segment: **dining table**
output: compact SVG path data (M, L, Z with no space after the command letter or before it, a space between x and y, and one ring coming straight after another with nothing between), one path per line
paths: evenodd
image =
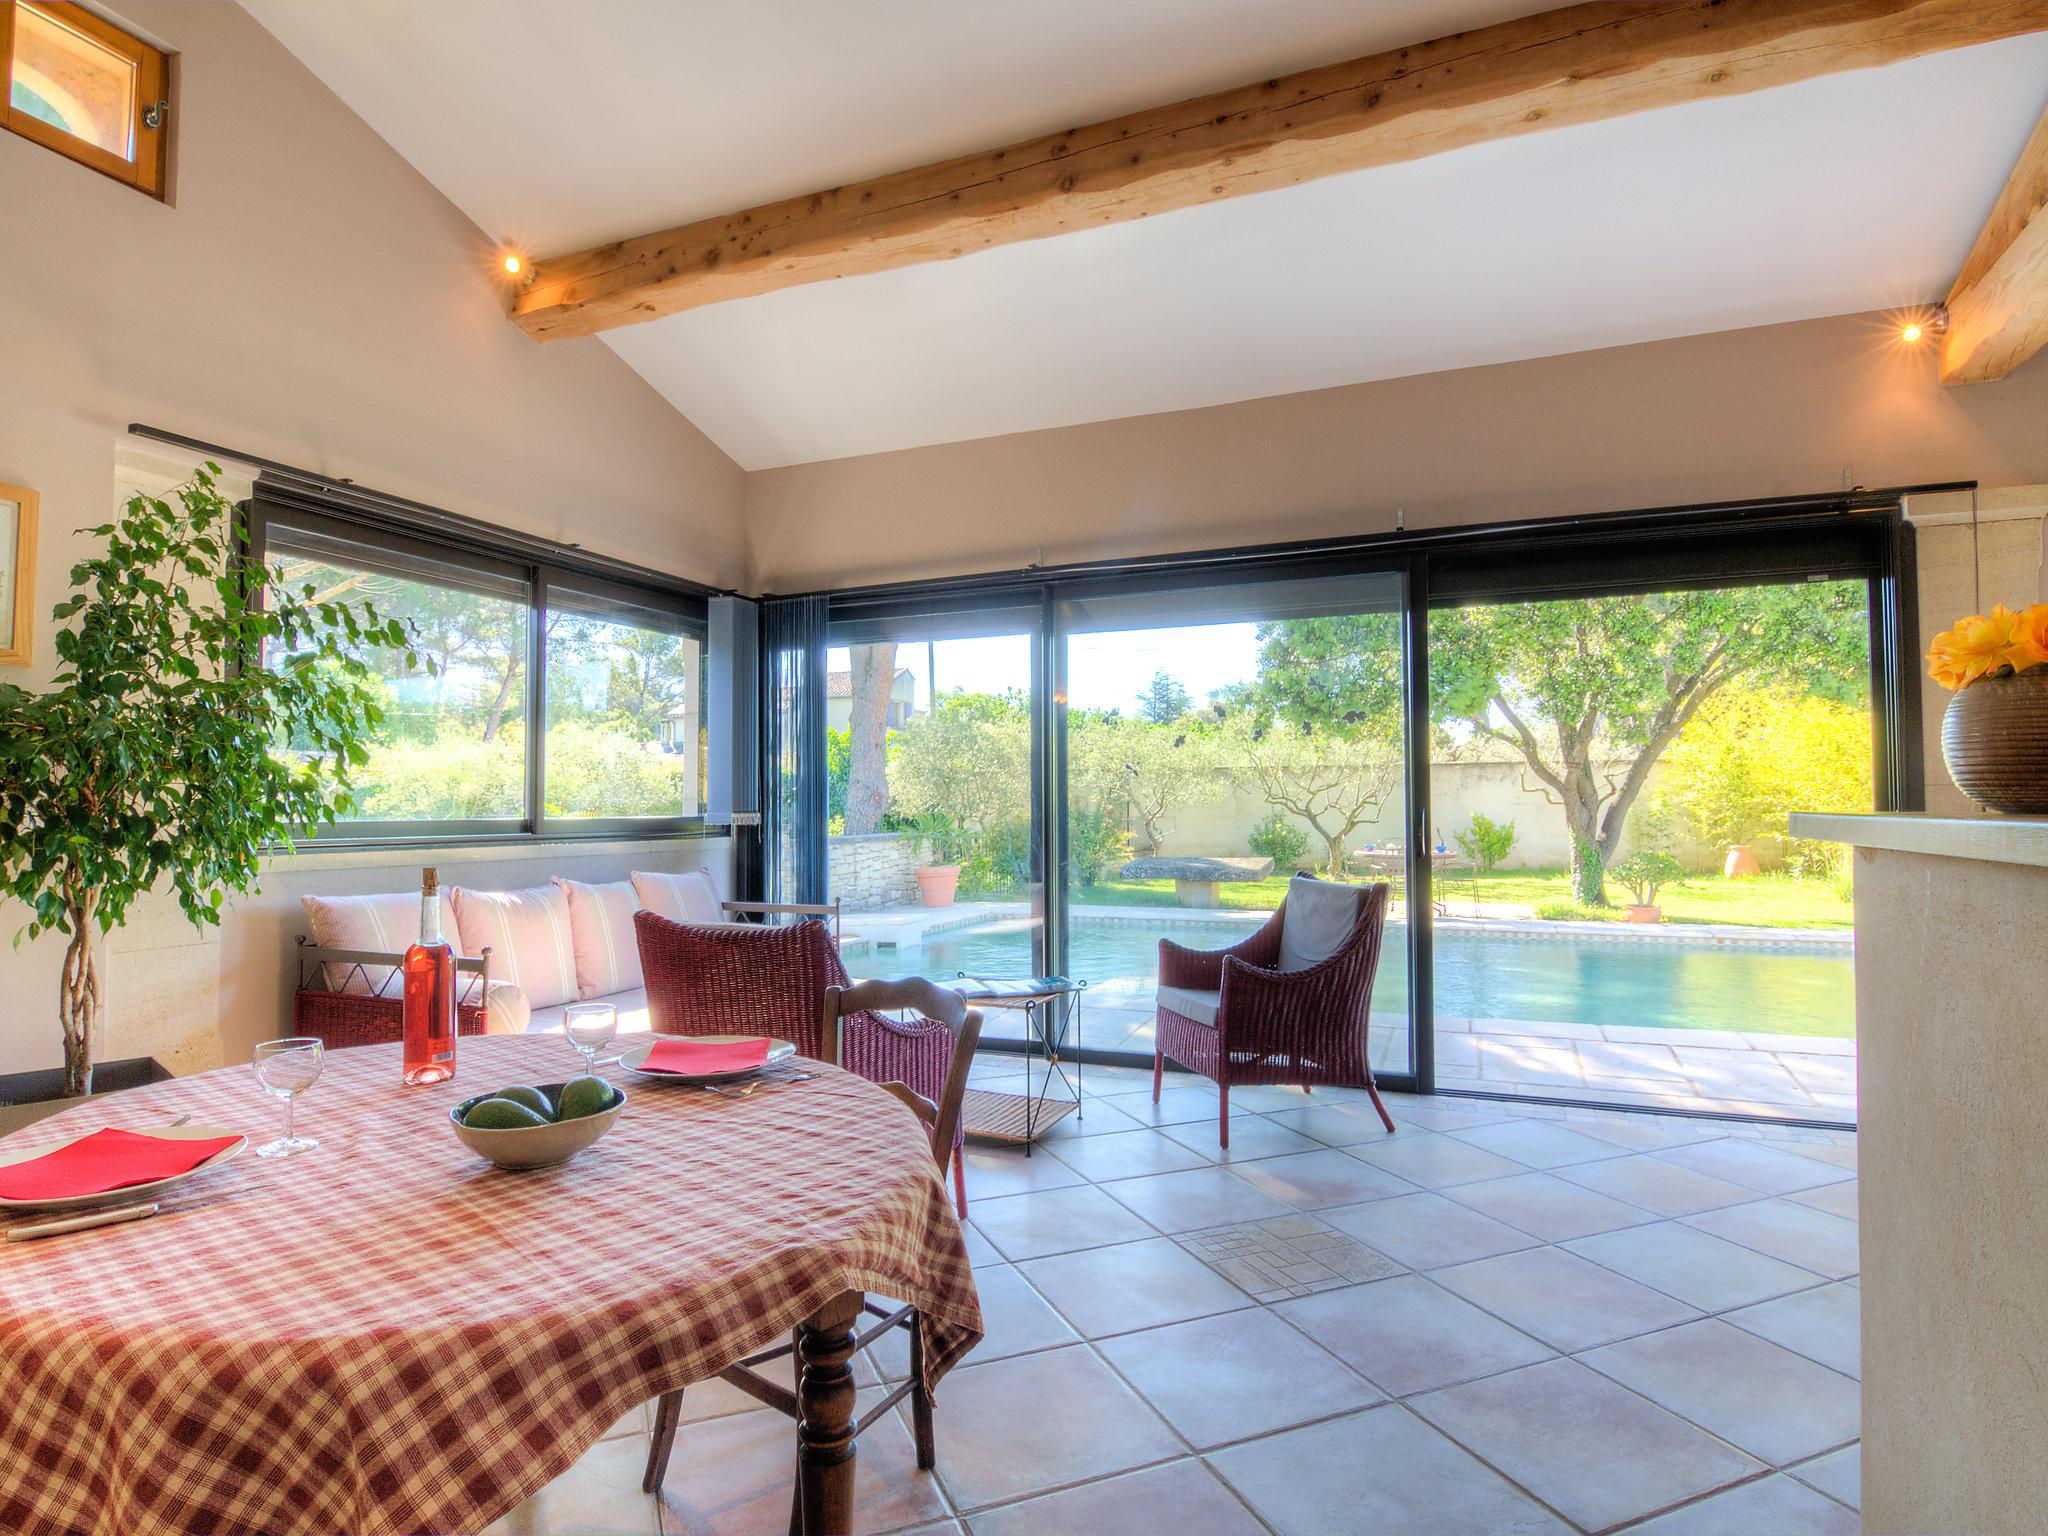
M601 1068L629 1097L612 1130L566 1165L520 1173L498 1169L457 1142L449 1111L466 1097L516 1083L560 1083L582 1067L561 1036L465 1037L453 1081L406 1087L396 1044L336 1049L297 1106L297 1129L318 1147L284 1159L241 1155L165 1195L163 1215L0 1247L0 1532L126 1536L316 1536L477 1532L562 1473L631 1410L797 1333L802 1361L792 1458L804 1528L815 1536L849 1528L855 1465L851 1360L862 1295L873 1293L917 1306L931 1386L978 1343L983 1325L961 1230L919 1121L880 1086L819 1063L743 1098ZM105 1125L137 1130L185 1117L268 1139L282 1107L239 1065L86 1101L9 1138L55 1141Z

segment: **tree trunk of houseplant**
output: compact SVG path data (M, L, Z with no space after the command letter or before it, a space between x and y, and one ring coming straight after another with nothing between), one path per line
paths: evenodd
M60 1016L64 1041L65 1094L81 1097L92 1093L93 1061L102 1008L99 962L99 936L94 925L93 902L90 893L79 893L67 902L67 917L71 932L64 959L60 985Z

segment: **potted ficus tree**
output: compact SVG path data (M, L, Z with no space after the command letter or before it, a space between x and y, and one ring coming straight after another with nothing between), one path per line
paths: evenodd
M29 919L14 942L52 932L67 936L57 1009L63 1044L63 1095L89 1095L104 1004L101 948L137 898L166 881L194 925L218 924L227 893L253 889L264 853L339 815L348 804L350 771L366 760L365 742L383 717L366 652L395 647L417 666L409 626L374 609L286 587L280 572L255 566L211 463L166 499L137 493L113 522L89 530L105 547L70 570L71 594L53 608L59 669L46 691L0 684L0 890L28 905Z
M1685 872L1684 866L1673 854L1657 849L1640 849L1611 867L1607 873L1631 892L1635 902L1624 911L1627 921L1641 923L1660 923L1664 917L1657 902L1660 889L1681 879Z

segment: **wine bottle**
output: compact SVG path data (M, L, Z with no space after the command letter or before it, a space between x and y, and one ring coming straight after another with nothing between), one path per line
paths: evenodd
M438 1083L455 1076L456 1023L454 951L441 936L437 870L429 866L423 872L420 940L406 950L402 963L403 989L402 1022L403 1046L403 1081L408 1085Z

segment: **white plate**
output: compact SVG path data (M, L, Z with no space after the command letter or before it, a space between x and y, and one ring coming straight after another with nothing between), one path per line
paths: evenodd
M640 1079L651 1082L699 1085L741 1080L755 1075L763 1068L746 1068L731 1072L708 1074L685 1074L661 1071L647 1072L639 1069L657 1042L663 1039L681 1039L707 1043L724 1043L763 1038L755 1035L720 1034L689 1036L651 1036L626 1048L618 1059L619 1065ZM794 1045L786 1041L771 1038L765 1066L773 1066L797 1054Z
M177 1185L223 1165L248 1147L248 1137L222 1127L187 1124L183 1125L131 1128L135 1133L170 1140L201 1140L235 1135L234 1142L190 1171L163 1179L129 1185L91 1195L41 1200L16 1200L0 1197L0 1211L32 1212L63 1209L86 1209L106 1205L146 1202ZM48 1154L91 1133L87 1132L58 1141L14 1146L0 1143L0 1168Z

